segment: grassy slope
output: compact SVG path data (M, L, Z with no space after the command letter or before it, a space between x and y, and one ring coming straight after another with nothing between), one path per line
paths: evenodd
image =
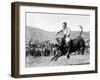
M50 40L54 42L55 40L55 36L56 38L55 33L56 32L50 32L42 30L37 28L31 27L26 27L26 38L30 38L36 40L45 41L46 40ZM80 31L71 31L71 34L72 38L76 38L80 33ZM82 35L83 38L89 38L89 32L83 32Z

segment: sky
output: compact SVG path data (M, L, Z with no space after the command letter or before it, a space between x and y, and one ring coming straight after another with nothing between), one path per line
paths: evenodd
M68 27L70 27L70 30L75 31L80 31L80 27L77 26L79 25L83 26L83 31L89 31L90 29L90 16L88 15L81 15L67 14L56 14L42 13L31 13L27 12L25 18L26 16L26 26L34 27L42 29L46 31L57 31L61 29L62 29L62 24L63 22L67 22Z

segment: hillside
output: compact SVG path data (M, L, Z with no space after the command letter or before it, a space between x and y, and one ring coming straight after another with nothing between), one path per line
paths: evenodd
M53 32L50 32L46 31L36 28L30 27L26 27L26 38L30 38L34 40L38 40L42 41L49 40L54 42L55 40L55 36Z
M25 31L26 35L26 39L29 38L33 39L34 40L38 40L42 41L49 40L53 42L55 42L55 37L56 39L55 32L51 32L45 31L41 29L33 27L26 27L26 33ZM77 37L80 33L80 31L71 31L71 35L72 39ZM83 38L89 38L90 35L89 32L83 32L82 35Z

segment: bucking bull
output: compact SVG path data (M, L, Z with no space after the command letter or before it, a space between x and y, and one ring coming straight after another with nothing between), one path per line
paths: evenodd
M85 46L85 42L81 35L83 31L83 30L82 26L78 26L81 28L81 32L80 32L79 36L74 39L72 39L66 44L65 38L66 40L66 35L64 35L63 39L62 37L61 45L60 46L56 44L55 46L57 47L58 52L51 60L51 61L55 60L55 61L60 57L66 55L68 59L69 57L70 59L70 54L77 51L79 54L83 54L84 56Z

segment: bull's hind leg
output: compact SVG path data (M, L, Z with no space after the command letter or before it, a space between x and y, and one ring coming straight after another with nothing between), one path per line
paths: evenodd
M82 55L84 55L85 50L85 46L84 48L83 46Z
M85 47L81 47L80 50L81 54L84 55Z
M68 60L70 57L68 54L67 56Z
M70 48L68 48L67 58L69 59L70 57Z

